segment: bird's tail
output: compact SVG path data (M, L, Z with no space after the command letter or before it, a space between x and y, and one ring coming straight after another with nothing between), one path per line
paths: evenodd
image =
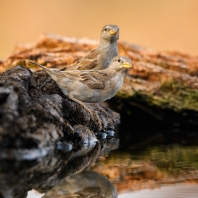
M28 64L32 64L40 67L47 71L51 72L50 69L49 69L44 66L34 62L28 61Z
M60 79L61 72L59 71L61 70L48 68L44 66L34 62L28 61L29 64L32 64L38 66L42 68L51 76L53 80L57 82L58 79Z

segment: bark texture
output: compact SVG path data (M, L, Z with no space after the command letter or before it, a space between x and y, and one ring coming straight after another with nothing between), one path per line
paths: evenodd
M25 149L35 149L38 155L43 155L48 151L42 149L44 148L53 147L55 142L62 138L75 142L76 140L78 144L83 143L90 144L95 138L95 133L101 131L113 130L119 122L119 114L112 111L99 105L86 104L100 117L99 121L96 117L93 121L89 113L89 112L80 105L64 96L55 83L45 71L32 72L27 68L23 66L17 66L1 74L0 75L0 145L1 149L12 149L1 153L0 157L7 158L17 157L19 158L24 156ZM101 129L99 122L103 125Z
M163 52L157 52L147 48L121 41L119 44L119 54L127 56L132 59L134 67L128 71L123 87L117 95L119 98L126 99L131 102L140 103L144 103L144 104L162 109L170 109L177 112L185 111L187 110L198 111L198 77L197 79L198 71L198 56L193 56L177 52L171 52L167 51ZM86 39L80 39L70 38L49 34L41 36L38 41L32 44L17 46L13 54L0 63L1 71L20 63L25 65L25 59L36 61L41 64L46 65L49 67L55 67L60 68L87 54L96 47L97 42Z
M0 71L5 72L0 75L0 134L1 147L26 148L39 148L51 144L56 140L65 136L70 136L75 133L75 126L82 125L82 131L95 131L114 129L116 124L119 123L119 116L110 110L96 105L89 105L98 115L102 124L102 128L99 127L98 120L92 120L88 112L76 103L64 96L54 82L44 71L33 72L29 69L38 70L39 68L26 69L26 60L35 61L48 67L53 67L60 68L87 54L96 47L98 41L93 41L86 39L82 39L68 38L50 34L46 34L41 36L36 43L17 46L13 53L8 57L0 61ZM111 102L118 108L124 104L138 107L160 120L174 119L181 123L193 124L197 125L198 117L198 57L176 52L157 52L140 46L134 45L124 42L119 42L119 54L127 56L131 58L133 62L133 68L129 70L124 80L124 85L117 95Z

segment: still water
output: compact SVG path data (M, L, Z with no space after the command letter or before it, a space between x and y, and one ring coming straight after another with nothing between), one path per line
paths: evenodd
M132 198L136 197L145 198L171 198L169 197L192 198L197 197L198 191L198 136L196 127L173 124L163 122L159 122L155 119L135 108L132 109L133 114L128 113L124 113L130 107L123 107L123 112L121 112L121 125L119 126L118 133L106 135L98 134L99 141L91 144L83 144L80 146L72 148L68 145L72 143L64 140L59 141L51 152L46 156L38 159L30 160L12 160L0 159L0 198L22 198L26 197L31 198L36 198L40 197L49 198L72 198L76 197L87 198L117 198Z
M76 150L59 150L55 149L53 153L43 158L30 161L17 161L1 160L0 167L0 197L26 197L30 198L43 197L98 197L111 197L128 198L139 197L143 198L158 197L166 198L171 197L188 197L192 198L197 197L198 191L198 146L194 145L187 145L179 143L174 143L160 142L159 139L166 140L165 135L162 133L154 136L145 138L143 141L135 143L133 147L129 146L126 141L124 147L122 140L115 137L101 140L94 145Z

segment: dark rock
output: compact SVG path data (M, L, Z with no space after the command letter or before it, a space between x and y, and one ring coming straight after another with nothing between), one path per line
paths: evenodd
M97 132L97 137L102 140L106 139L107 135L107 134L103 132L99 132L98 134Z
M113 137L115 133L114 131L110 130L109 130L106 132L109 137Z
M69 143L65 141L58 141L56 144L56 149L62 151L64 153L68 152L72 150L72 144Z
M88 144L94 137L95 138L94 132L107 129L108 128L114 128L119 122L119 115L116 113L106 108L101 107L100 105L90 104L89 105L98 115L102 124L102 129L99 126L97 119L92 120L89 112L77 103L71 100L60 91L56 84L44 71L32 72L27 67L17 66L1 74L0 75L0 147L3 151L0 157L9 158L10 154L13 159L17 155L19 159L23 156L22 150L32 149L38 149L43 156L43 149L54 147L54 143L58 140L62 138L74 141L75 137L80 137L84 140L78 143ZM14 152L7 152L9 148Z

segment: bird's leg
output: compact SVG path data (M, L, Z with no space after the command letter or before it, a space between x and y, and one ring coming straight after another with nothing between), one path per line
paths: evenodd
M103 107L102 105L101 107L99 103L92 103L92 107L93 106L99 110L97 111L104 113L108 118L108 113L107 112Z
M83 106L83 108L87 110L90 114L92 120L98 119L96 120L98 120L99 128L102 129L102 126L101 121L97 113L94 112L94 115L90 108L88 108L86 104L83 102L75 98L71 95L67 96L72 100L76 102L82 106Z
M69 98L74 101L78 103L82 106L84 107L82 108L85 108L92 116L92 113L90 109L85 105L85 103L77 99L70 95L69 94Z

